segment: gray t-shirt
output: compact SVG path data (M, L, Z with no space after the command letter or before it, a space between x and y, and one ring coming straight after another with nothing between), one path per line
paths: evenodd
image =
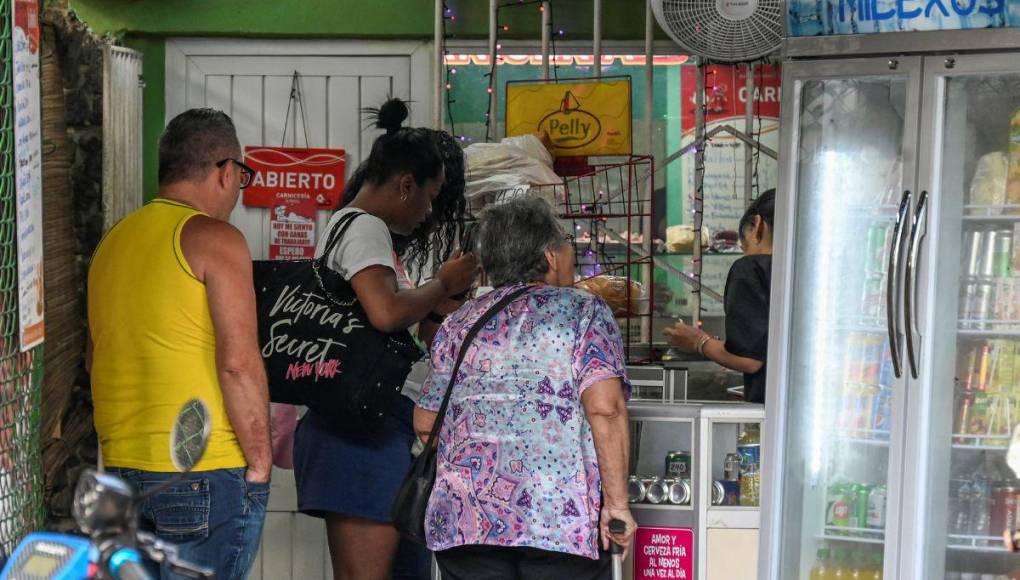
M413 289L414 285L411 281L393 250L391 234L385 222L377 217L355 208L346 208L338 211L332 216L317 244L315 255L319 257L323 253L331 231L342 216L355 212L363 214L353 220L341 241L337 244L327 262L328 267L339 273L348 281L364 269L374 266L381 266L389 268L395 272L399 291ZM420 396L423 378L428 368L427 362L418 362L412 370L401 393L416 403Z

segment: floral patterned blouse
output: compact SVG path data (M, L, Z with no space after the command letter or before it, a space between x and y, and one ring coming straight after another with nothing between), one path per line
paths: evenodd
M539 285L515 300L481 330L471 345L461 366L440 436L436 482L427 511L428 548L435 551L466 545L523 546L597 559L601 484L592 431L581 404L580 395L590 386L606 379L621 378L626 397L630 392L619 329L608 306L601 299L580 290ZM470 302L448 318L434 339L430 372L418 406L435 412L440 408L462 340L485 311L516 287L503 287Z

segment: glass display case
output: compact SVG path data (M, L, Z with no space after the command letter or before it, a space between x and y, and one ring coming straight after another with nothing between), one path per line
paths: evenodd
M700 403L674 404L654 402L631 402L628 406L631 425L630 476L628 484L632 512L641 529L650 529L661 535L683 531L691 536L691 549L687 561L696 579L752 578L757 561L754 553L736 563L732 557L733 541L746 546L757 545L760 520L759 507L761 472L760 435L764 414L763 406L743 403ZM650 549L639 537L632 555L625 567L628 579L646 577L648 560L640 555ZM738 573L732 566L743 566Z

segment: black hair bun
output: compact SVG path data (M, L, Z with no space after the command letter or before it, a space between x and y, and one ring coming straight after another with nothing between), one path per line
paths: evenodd
M391 98L384 103L378 110L373 111L376 120L375 125L379 128L384 130L389 134L398 131L409 115L409 110L406 102L398 98Z

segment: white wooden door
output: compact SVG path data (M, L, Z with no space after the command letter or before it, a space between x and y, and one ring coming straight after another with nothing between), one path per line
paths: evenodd
M348 176L367 155L378 132L365 121L363 107L378 107L390 96L413 100L410 126L426 125L430 109L428 46L421 43L389 42L281 41L175 39L167 41L167 120L191 107L213 107L227 112L234 121L242 145L304 145L346 149ZM270 503L260 552L250 579L261 580L332 578L322 521L296 513L296 494L293 471L274 469ZM269 210L245 207L240 201L231 216L231 222L244 232L254 259L264 259L268 254ZM284 126L294 71L299 72L308 133L296 107L292 106L284 141ZM330 212L319 212L317 235L326 224Z

